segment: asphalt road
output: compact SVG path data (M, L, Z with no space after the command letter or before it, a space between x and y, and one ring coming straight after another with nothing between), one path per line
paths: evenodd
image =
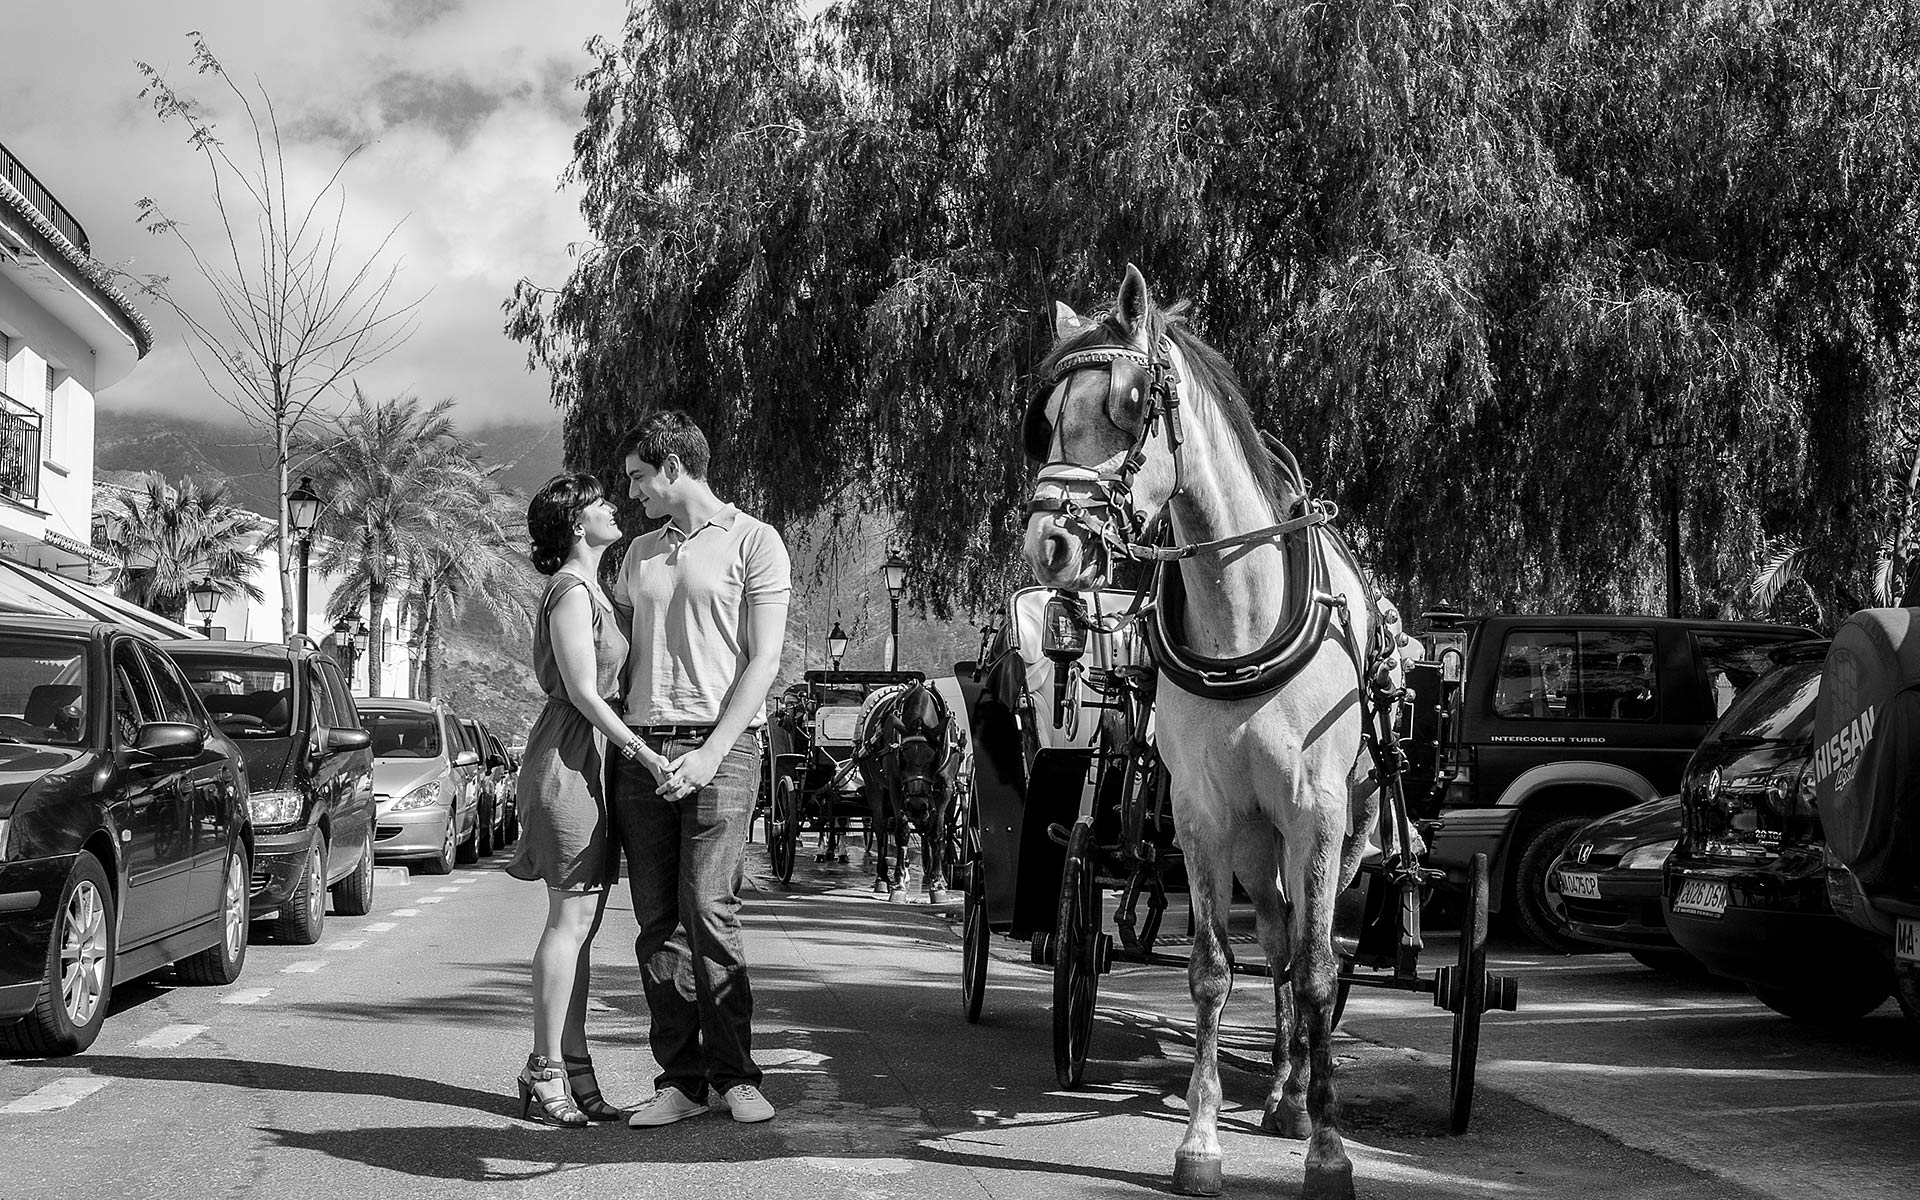
M1100 1017L1083 1090L1059 1091L1051 1067L1050 979L1010 941L996 944L983 1023L970 1027L959 1015L956 912L886 904L867 895L860 867L803 863L791 892L755 874L746 910L758 1008L756 1047L779 1118L752 1128L710 1115L659 1130L555 1130L518 1121L512 1081L529 1046L528 962L544 910L539 888L506 878L495 861L442 878L382 879L372 917L331 919L319 946L253 945L243 978L227 989L176 988L165 975L123 987L99 1043L78 1058L0 1064L0 1200L70 1197L542 1197L1097 1198L1161 1195L1183 1123L1192 1022L1180 971L1123 966L1102 980ZM1448 1017L1414 995L1355 992L1338 1043L1346 1128L1362 1197L1850 1197L1910 1195L1919 1158L1920 1050L1891 1007L1843 1033L1811 1030L1776 1017L1738 990L1658 976L1617 955L1549 959L1500 947L1495 964L1522 978L1521 1012L1487 1017L1473 1130L1458 1139L1444 1134ZM1301 1145L1258 1132L1271 1001L1263 980L1240 979L1229 1008L1223 1130L1230 1197L1296 1196ZM603 1083L616 1103L644 1099L652 1074L625 896L616 896L596 951L592 1034ZM1445 962L1452 945L1436 937L1431 961Z

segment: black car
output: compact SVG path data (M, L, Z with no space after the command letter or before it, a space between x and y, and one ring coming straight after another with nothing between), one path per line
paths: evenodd
M161 643L164 650L177 662L217 725L241 748L253 790L248 801L255 838L250 915L255 920L272 920L272 936L291 944L311 945L322 935L330 887L336 913L354 917L371 911L374 873L372 757L369 738L336 662L313 642L296 637L292 644L186 639Z
M1709 733L1691 760L1682 787L1684 831L1669 861L1662 895L1667 923L1677 942L1714 973L1748 984L1758 999L1785 1015L1801 1020L1838 1021L1860 1017L1885 1002L1893 983L1881 946L1867 933L1835 915L1829 898L1823 836L1814 797L1812 732L1827 642L1814 641L1774 652L1775 667L1752 685Z
M0 616L0 1052L42 1055L74 1054L92 1044L105 1019L113 985L171 964L188 983L225 984L239 977L246 956L247 896L252 834L248 821L246 767L237 746L212 723L176 666L141 633L125 626L36 616Z
M1702 970L1699 964L1677 945L1666 925L1662 903L1664 867L1683 829L1679 796L1668 794L1595 821L1579 830L1553 865L1559 904L1557 920L1570 937L1611 949L1624 950L1641 963L1658 970L1689 974Z
M503 794L503 784L507 774L504 754L500 752L485 725L473 718L461 717L458 721L464 741L475 752L478 760L475 767L479 808L476 856L488 856L506 844L507 801Z

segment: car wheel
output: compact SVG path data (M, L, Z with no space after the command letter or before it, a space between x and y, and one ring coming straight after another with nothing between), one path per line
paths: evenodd
M1920 965L1897 963L1895 969L1895 979L1894 994L1905 1019L1913 1030L1920 1033Z
M307 857L299 884L282 909L281 916L273 923L272 932L276 940L293 945L312 945L320 940L325 922L327 849L326 842L316 837Z
M10 1056L65 1056L86 1050L94 1041L104 1023L110 1001L114 967L116 916L113 895L104 867L89 853L78 854L61 891L48 946L43 984L33 1009L15 1022L0 1029L0 1051Z
M1567 934L1557 918L1560 911L1558 884L1550 868L1578 831L1590 822L1591 818L1575 817L1557 820L1520 834L1512 851L1517 860L1508 895L1508 908L1524 934L1548 949L1562 953L1578 953L1597 949L1595 945Z
M430 875L444 875L449 874L456 856L456 817L450 813L439 851L436 856L423 861L421 865L422 873Z
M230 984L240 977L247 953L248 915L248 856L244 846L236 845L229 853L226 864L219 923L220 940L214 945L177 963L174 967L179 978L189 984L212 986Z
M360 864L353 874L333 887L332 896L335 912L342 916L359 916L368 914L371 910L373 900L375 859L373 847L370 842L361 859Z
M1879 1008L1893 991L1892 980L1888 978L1856 979L1842 978L1822 984L1799 987L1780 987L1751 984L1749 989L1766 1006L1796 1022L1823 1025L1843 1024L1863 1017Z
M494 850L494 823L492 814L488 814L485 820L478 821L475 835L476 843L476 858L482 858L490 856Z
M480 836L481 823L479 813L475 811L473 825L466 838L459 843L456 852L456 861L464 865L477 862L479 857L478 847Z

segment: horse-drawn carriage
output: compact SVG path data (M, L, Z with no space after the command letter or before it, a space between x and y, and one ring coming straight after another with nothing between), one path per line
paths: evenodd
M810 671L783 691L766 725L760 805L766 820L767 844L774 871L783 884L791 882L802 833L813 832L820 862L844 855L845 839L853 823L869 821L869 803L855 758L862 708L875 691L925 678L919 671Z

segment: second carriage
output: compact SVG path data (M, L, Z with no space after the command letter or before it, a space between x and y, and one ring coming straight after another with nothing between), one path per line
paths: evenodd
M1122 591L1070 593L1030 586L1014 593L972 672L960 672L974 749L973 801L959 875L965 888L961 978L965 1016L977 1022L983 1009L991 937L997 933L1027 944L1032 963L1052 969L1055 1073L1063 1087L1079 1086L1093 1030L1099 979L1116 961L1185 967L1193 930L1162 927L1170 895L1186 890L1184 864L1175 833L1168 775L1153 743L1155 671L1126 614L1134 596ZM1489 883L1484 855L1470 866L1456 960L1422 975L1422 908L1441 872L1428 868L1415 814L1435 783L1444 702L1452 685L1434 660L1407 663L1406 722L1393 732L1376 846L1335 910L1341 1006L1353 986L1423 993L1453 1016L1449 1125L1464 1133L1470 1114L1482 1014L1517 1006L1517 981L1486 971ZM1248 954L1233 958L1235 972L1265 976L1270 971L1252 936L1229 938Z

